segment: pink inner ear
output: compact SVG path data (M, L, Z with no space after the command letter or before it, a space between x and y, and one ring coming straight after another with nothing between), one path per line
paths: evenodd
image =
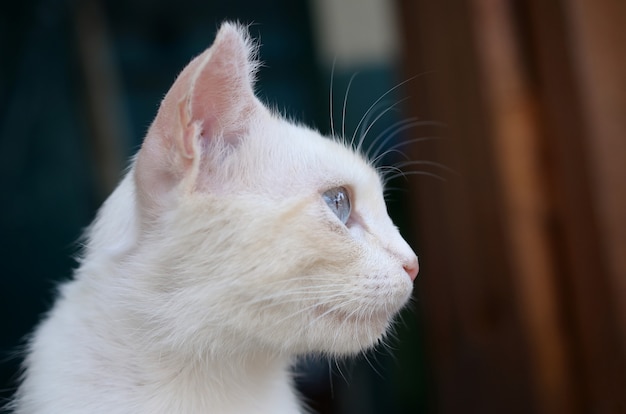
M182 134L182 143L181 152L184 158L189 159L194 159L194 152L193 143L196 136L201 134L201 127L196 124L191 123L190 115L188 109L189 105L187 100L185 99L179 102L178 107L178 111L180 127L180 130Z
M187 97L189 124L199 124L201 138L192 134L183 133L183 139L212 139L220 137L230 144L236 144L236 139L247 130L247 122L251 112L257 103L253 90L253 74L256 64L251 58L252 49L247 38L243 36L237 28L231 25L225 25L219 32L213 46L201 56L201 60L198 68L193 75ZM182 145L185 151L192 148L198 150L195 142L186 142Z

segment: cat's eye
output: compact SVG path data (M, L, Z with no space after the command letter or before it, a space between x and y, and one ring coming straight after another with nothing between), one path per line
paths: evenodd
M336 187L326 191L321 195L331 210L339 219L344 225L347 222L351 212L351 206L348 189L342 187Z

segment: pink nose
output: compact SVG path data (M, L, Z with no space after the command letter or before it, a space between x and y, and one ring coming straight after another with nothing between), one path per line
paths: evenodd
M419 266L417 257L415 257L403 265L403 267L406 272L409 276L412 282L413 281L415 280L419 270Z

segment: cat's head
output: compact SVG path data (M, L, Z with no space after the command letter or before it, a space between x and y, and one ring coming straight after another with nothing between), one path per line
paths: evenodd
M241 27L226 23L220 29L212 46L186 66L164 99L140 151L133 170L140 226L137 257L142 257L146 274L143 284L154 295L160 295L155 315L150 316L168 333L163 335L175 346L217 347L222 346L264 348L292 353L319 352L338 354L357 352L373 345L385 334L395 314L407 303L418 268L417 258L386 214L381 178L365 159L337 140L329 139L303 126L295 125L268 110L254 95L253 80L257 64L254 55L255 48Z

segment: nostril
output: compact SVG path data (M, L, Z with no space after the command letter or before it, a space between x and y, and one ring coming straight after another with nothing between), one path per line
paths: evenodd
M413 259L403 265L403 267L406 272L409 276L412 282L415 280L419 270L419 266L418 262L417 257L414 257Z

